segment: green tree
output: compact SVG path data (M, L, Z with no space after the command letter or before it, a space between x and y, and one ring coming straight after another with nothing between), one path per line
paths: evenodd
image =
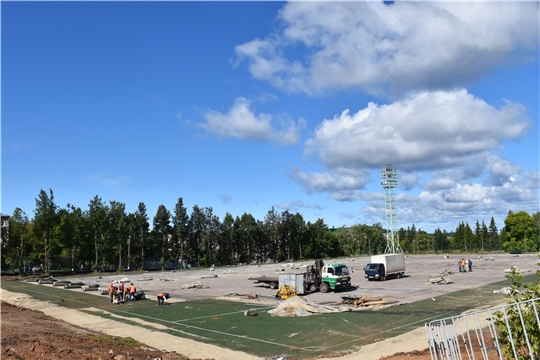
M31 238L31 224L25 212L21 209L17 207L9 220L9 236L6 237L7 241L2 241L2 264L16 266L19 270L19 274L24 273L24 266L29 256L31 249L30 236Z
M273 206L267 213L264 220L264 235L268 242L267 243L268 249L267 253L267 257L275 261L283 260L284 259L279 259L281 254L278 253L279 247L279 238L278 233L279 221L279 217Z
M164 269L165 263L168 259L166 255L167 254L168 244L172 230L170 223L171 221L171 214L164 205L159 205L155 216L153 222L153 232L155 232L161 240L161 257L160 261L162 268L162 272Z
M464 238L465 252L467 252L473 250L472 246L471 248L471 243L475 244L474 243L474 234L471 228L468 223L465 223L464 234Z
M445 231L447 230L441 231L438 227L434 232L434 237L433 235L436 250L444 251L449 248L448 235L449 234Z
M482 235L481 226L479 220L476 220L475 226L474 235L472 238L471 242L469 245L471 250L477 250L481 248L482 248Z
M127 216L125 212L126 205L124 203L116 201L110 201L110 209L108 215L108 225L111 238L111 243L116 243L115 250L118 256L118 271L123 269L122 257L123 251L123 244L127 238Z
M101 253L106 244L107 233L107 219L109 210L101 198L96 195L90 202L86 217L88 233L88 236L92 239L94 246L93 251L95 256L93 268L97 271L103 271L104 265L104 255Z
M184 259L186 254L185 253L185 248L187 244L186 240L188 236L188 231L189 217L187 213L187 210L183 203L183 198L179 197L175 206L174 213L172 220L173 224L173 235L174 246L173 246L175 254L177 254L181 267L185 267Z
M76 259L80 249L80 244L84 239L83 220L83 214L81 209L67 203L67 207L60 209L58 213L59 221L55 229L55 237L59 240L60 248L59 256L63 267L69 267L74 271L76 267Z
M207 207L203 209L204 215L204 229L202 237L201 248L202 260L202 264L207 266L211 265L215 265L217 257L218 243L218 238L220 230L220 222L218 217L213 212L213 207Z
M341 248L345 256L352 256L356 254L360 254L359 249L360 241L355 238L352 230L352 227L347 229L343 226L335 231L335 235L338 240L340 248Z
M412 224L411 228L408 228L407 235L406 239L407 239L406 243L410 246L407 247L412 247L414 252L415 251L418 250L418 244L416 240L417 232L416 228L414 224Z
M145 205L143 202L139 202L137 210L134 215L134 223L133 221L134 231L138 239L138 243L140 247L141 255L140 263L143 270L145 261L145 255L146 241L149 235L149 218L147 214L147 210Z
M54 195L52 189L49 189L49 196L42 188L37 198L35 199L36 203L36 207L34 211L34 235L43 241L43 263L45 272L49 274L51 269L52 257L53 256L52 251L54 241L53 234L54 227L58 220L58 213L57 215L58 208L54 201Z
M402 227L398 230L397 235L397 237L399 240L401 248L405 251L411 251L410 245L407 241L407 231Z
M534 221L533 230L533 234L532 236L534 244L534 249L538 249L539 253L540 251L540 212L537 212L532 215L532 217Z
M489 247L490 251L495 250L493 249L499 250L501 249L501 245L499 241L500 240L497 226L496 225L494 218L492 217L490 221L489 230L488 228Z
M227 212L222 222L220 232L220 236L218 240L219 245L219 249L217 259L218 264L223 265L231 265L234 261L235 247L235 243L234 224L235 220L231 214Z
M485 251L485 247L489 241L489 231L484 221L482 219L481 232L481 249L483 253Z
M194 205L190 216L189 225L189 241L188 243L189 255L191 259L195 259L197 262L197 266L200 266L201 262L201 248L202 238L204 234L206 227L206 218L203 210L198 205Z
M506 241L503 245L506 251L510 252L515 251L523 251L534 250L534 243L531 241L534 233L534 220L531 215L524 211L521 211L516 213L509 213L505 219Z

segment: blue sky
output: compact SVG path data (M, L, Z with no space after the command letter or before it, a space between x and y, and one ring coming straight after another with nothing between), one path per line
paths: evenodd
M93 196L124 202L129 212L134 212L139 202L144 202L152 219L161 203L172 211L179 196L190 212L193 206L212 207L217 216L250 214L261 221L272 207L302 214L306 222L323 218L330 227L385 223L384 192L380 185L380 168L390 164L398 170L399 187L396 191L399 228L414 225L430 232L436 228L454 230L460 221L495 220L500 228L508 211L539 212L539 2L504 3L374 2L1 2L2 119L2 213L10 214L19 206L32 218L39 189L52 189L59 207L69 203L86 209Z

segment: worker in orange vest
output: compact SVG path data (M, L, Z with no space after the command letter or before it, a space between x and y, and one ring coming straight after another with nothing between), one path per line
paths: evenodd
M136 301L135 295L137 291L137 290L133 283L131 283L130 286L130 301Z
M157 294L158 305L164 305L164 301L165 303L169 297L170 297L168 293L164 292L162 293Z
M110 302L112 305L113 301L115 290L113 282L110 282L109 291L110 298Z
M124 283L121 282L119 285L118 292L118 296L120 301L124 301Z

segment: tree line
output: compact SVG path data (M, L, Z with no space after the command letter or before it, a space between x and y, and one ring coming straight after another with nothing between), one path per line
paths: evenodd
M323 219L306 223L300 213L270 209L262 221L247 213L234 217L228 212L221 221L211 208L194 205L189 213L180 196L172 212L160 204L151 222L144 203L140 202L135 212L127 213L125 202L111 201L107 203L96 195L85 210L69 204L63 209L56 205L52 189L48 191L40 190L32 219L22 209L16 208L9 220L9 227L2 228L2 248L1 261L2 269L11 268L23 272L34 266L41 266L46 273L61 269L75 271L103 271L182 268L194 266L222 266L243 263L262 263L383 253L386 246L386 232L380 224L335 228L329 228ZM540 212L532 215L522 211L517 213L509 212L503 228L499 231L492 217L489 226L477 220L474 230L463 221L453 233L437 229L432 235L414 226L396 232L402 248L407 253L436 253L456 251L532 251L540 248Z

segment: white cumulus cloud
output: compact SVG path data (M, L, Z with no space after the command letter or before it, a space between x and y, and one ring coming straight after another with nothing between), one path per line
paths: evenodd
M379 168L388 163L404 171L440 170L471 165L470 171L479 172L473 166L486 163L488 155L502 144L505 139L517 139L527 131L531 123L526 114L526 109L519 104L508 102L500 108L496 108L477 98L463 89L449 91L415 92L394 103L387 105L378 105L370 102L367 107L353 114L346 110L332 119L323 121L316 129L313 137L305 141L305 153L316 155L323 165L329 169L344 168L356 169L369 168Z
M258 79L268 81L274 86L288 91L315 94L331 89L357 88L376 95L401 94L411 89L440 89L466 85L504 64L527 61L537 56L539 27L538 2L397 2L387 6L382 2L288 2L280 12L283 29L262 39L255 39L236 47L237 63L247 62L251 74ZM299 54L296 49L307 49Z
M252 111L250 101L244 98L240 97L235 102L231 109L226 114L213 110L208 110L204 116L206 123L199 123L198 126L202 127L206 132L214 134L222 139L229 138L237 138L243 140L271 141L279 145L293 145L299 143L301 139L301 133L305 126L305 121L300 118L297 122L285 116L281 116L277 121L271 114L261 113L257 115Z

